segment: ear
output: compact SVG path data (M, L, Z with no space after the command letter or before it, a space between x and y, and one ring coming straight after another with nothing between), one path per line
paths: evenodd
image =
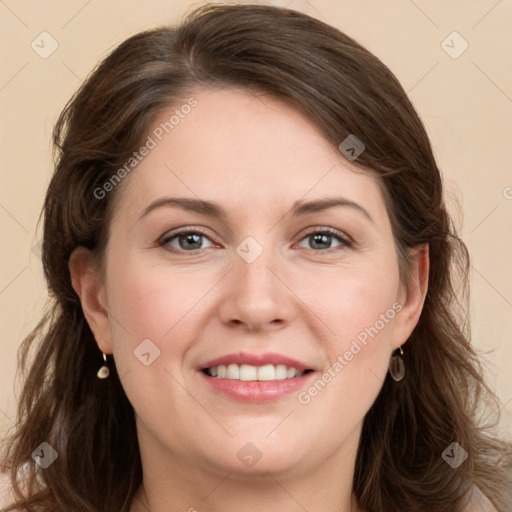
M408 283L402 283L400 287L400 295L398 301L403 307L396 316L393 338L393 348L396 349L405 343L418 323L423 307L428 288L429 264L429 248L428 244L422 244L411 250L411 264Z
M112 354L112 344L110 327L104 287L99 274L94 264L91 251L83 247L77 247L72 253L69 260L69 269L73 288L79 297L85 317L101 351L107 354Z

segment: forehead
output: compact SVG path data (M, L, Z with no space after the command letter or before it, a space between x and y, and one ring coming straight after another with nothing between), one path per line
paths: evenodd
M303 114L286 103L269 95L234 88L200 90L192 92L189 97L162 112L152 121L145 138L151 148L123 182L120 208L142 212L148 202L165 195L201 198L223 204L240 212L282 206L302 198L309 199L342 194L352 200L364 202L376 209L384 207L376 178L352 165ZM194 105L191 109L182 105Z

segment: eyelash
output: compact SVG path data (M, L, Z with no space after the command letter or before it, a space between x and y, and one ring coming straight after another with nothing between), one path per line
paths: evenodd
M320 234L325 234L331 236L339 241L342 244L338 247L320 250L312 249L306 249L310 251L321 253L329 253L344 248L349 248L353 247L353 242L347 237L342 235L337 231L330 228L324 228L320 229L315 229L308 232L299 240L301 241L313 235ZM182 236L193 234L201 235L209 240L213 243L215 243L205 232L197 228L192 229L187 229L176 232L162 239L158 244L161 247L166 246L171 241ZM204 249L200 249L193 251L187 251L182 249L168 248L167 250L174 253L195 255L200 253Z

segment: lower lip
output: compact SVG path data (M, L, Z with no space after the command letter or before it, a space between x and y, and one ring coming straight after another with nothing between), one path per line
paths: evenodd
M214 391L223 394L240 401L252 403L273 401L277 400L304 387L314 374L314 371L299 377L270 381L244 381L233 379L210 377L203 372L199 372Z

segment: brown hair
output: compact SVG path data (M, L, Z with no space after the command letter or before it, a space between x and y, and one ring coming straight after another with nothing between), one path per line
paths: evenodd
M454 230L444 204L441 178L425 129L400 84L386 66L364 48L337 29L298 12L266 6L246 5L209 5L192 12L178 28L161 28L136 34L113 51L89 77L63 111L55 127L56 167L44 204L43 267L52 297L51 309L21 345L19 366L27 377L19 402L18 423L5 452L4 468L9 468L20 506L30 511L128 511L142 474L133 410L124 392L113 363L109 382L95 378L102 359L71 284L67 260L78 245L93 249L101 256L108 236L109 223L118 189L98 200L93 191L107 181L139 145L157 113L198 87L235 86L272 94L304 113L336 147L352 133L367 146L355 164L379 175L392 224L401 269L406 272L408 250L426 242L430 249L429 290L419 322L405 347L406 378L399 383L387 378L379 395L366 416L356 463L354 493L364 511L458 512L464 508L470 486L476 484L501 512L512 509L511 448L479 424L478 414L484 398L495 399L483 380L479 359L470 344L467 311L468 253ZM59 452L58 461L41 472L30 455L44 439ZM469 453L466 461L454 470L440 456L452 442L457 442ZM19 468L24 468L24 482L20 482Z

